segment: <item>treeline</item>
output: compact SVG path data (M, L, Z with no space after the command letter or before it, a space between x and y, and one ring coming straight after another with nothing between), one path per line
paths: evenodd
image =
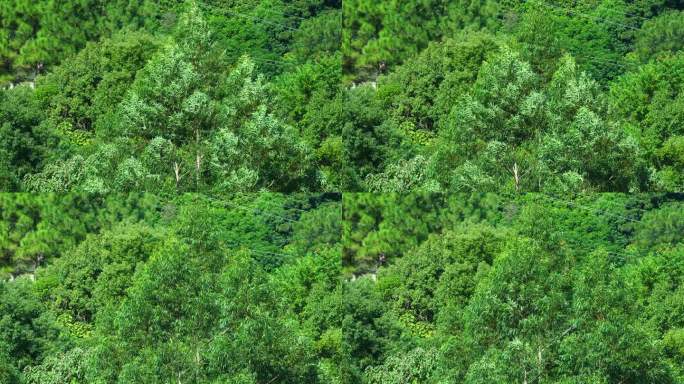
M202 195L183 195L169 200L149 195L121 195L108 197L5 194L0 196L2 235L0 242L0 382L8 384L22 383L216 383L269 383L347 382L342 366L344 305L340 282L340 195L332 194L287 196L266 194L212 198Z
M158 191L162 193L260 191L405 191L598 192L684 191L684 120L682 116L684 4L674 0L556 2L552 1L393 1L337 0L218 2L203 0L156 2L49 1L25 2L17 0L0 5L0 72L5 85L0 92L0 187L5 191L110 193L116 191Z
M188 7L196 6L202 8L213 31L220 32L217 38L230 53L228 61L234 61L246 52L256 59L282 60L282 55L289 52L301 60L320 50L323 44L333 50L337 49L337 41L324 41L337 32L328 24L332 21L330 12L340 8L341 2L333 0L306 0L287 2L277 0L261 1L252 0L236 2L167 0L160 1L140 0L92 0L70 1L44 0L36 1L12 0L3 3L0 9L0 79L17 81L30 79L73 56L90 43L118 34L142 30L159 37L172 33L182 15L188 11ZM278 72L277 63L266 65L270 72ZM316 36L311 35L312 28L316 30Z
M44 1L32 2L4 2L0 9L0 74L8 80L0 91L0 190L7 191L109 193L119 191L153 191L157 193L256 191L271 190L284 192L339 189L344 161L340 115L341 66L340 62L341 2L320 0L288 2L278 0L229 3L206 1L133 2L81 1Z
M567 199L535 194L512 198L501 195L377 194L344 195L343 259L345 274L350 277L345 286L349 307L344 332L352 337L349 349L356 377L352 382L385 384L416 383L683 383L684 375L684 195L637 195L605 194Z
M654 0L638 1L609 0L570 2L542 0L528 1L382 1L352 0L344 2L343 65L348 88L345 92L346 118L356 127L346 139L354 166L354 178L346 190L386 192L417 191L538 191L557 194L581 191L684 191L684 154L683 86L684 4L679 1Z
M684 196L671 194L631 195L607 194L561 199L549 195L417 194L329 194L307 195L254 194L214 197L192 193L170 198L135 194L114 196L5 194L0 197L0 267L0 380L4 383L184 382L203 383L525 383L683 383L684 375Z

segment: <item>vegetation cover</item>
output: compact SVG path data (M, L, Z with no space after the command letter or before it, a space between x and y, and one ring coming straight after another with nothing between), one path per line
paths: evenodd
M355 176L345 190L385 192L418 191L474 192L495 191L534 191L558 194L583 191L616 192L660 191L684 191L682 80L684 32L684 2L661 0L597 0L575 1L541 0L524 1L456 0L397 1L344 0L342 40L346 119L356 128L344 137L354 163Z
M103 1L11 0L0 5L0 189L7 191L111 193L117 191L193 192L306 191L345 191L542 192L547 193L684 191L682 90L684 86L684 4L674 0L501 1L481 0L372 1L364 0L247 0Z
M220 199L199 195L183 195L168 200L152 195L114 195L99 199L88 195L4 194L0 196L0 269L0 382L8 384L23 383L267 383L348 382L344 368L344 302L340 286L341 208L340 194L300 195L236 195Z
M87 1L13 0L0 4L0 191L111 193L133 191L151 191L162 194L189 192L322 191L339 189L344 160L340 126L335 124L341 108L341 58L339 46L341 29L341 4L340 0L262 1Z
M9 0L0 2L0 384L207 383L255 384L642 383L684 384L684 195L684 123L684 1L678 0Z
M684 383L684 196L603 194L566 199L537 194L509 197L501 195L417 194L344 194L343 257L349 313L344 333L348 336L356 383L425 383Z
M286 195L265 193L216 197L192 193L170 198L139 194L109 196L0 194L0 268L0 378L3 383L383 383L684 383L684 196L671 194L630 195L604 194L565 199L536 193L516 196L477 194L328 194Z

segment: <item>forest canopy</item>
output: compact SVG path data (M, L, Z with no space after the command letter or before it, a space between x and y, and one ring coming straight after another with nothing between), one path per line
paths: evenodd
M341 5L339 1L251 1L226 4L211 1L123 2L100 1L60 2L47 0L35 2L11 1L0 6L0 125L0 189L5 191L110 193L132 191L153 191L157 193L278 191L282 192L338 190L340 184L338 172L344 159L340 128L330 125L340 110L341 71L340 60Z
M87 195L0 194L0 377L3 383L187 383L436 383L684 383L684 196L671 194L604 194L565 199L542 194L506 195L484 194L312 194L286 195L265 193L216 197L191 193L167 199L145 194L114 195L104 198Z
M328 0L219 2L208 0L162 1L12 1L0 5L0 187L4 191L109 193L151 191L167 194L274 191L279 192L344 191L395 192L409 191L578 193L583 192L679 192L684 190L682 91L683 87L684 4L668 0L527 1L451 0L407 1Z
M0 205L0 383L88 383L103 382L136 383L174 382L193 383L262 383L349 382L344 379L342 325L343 315L340 266L341 207L339 194L297 195L253 194L217 199L203 195L183 195L172 199L136 194L94 198L88 195L1 194Z
M568 199L538 194L514 196L479 194L363 194L344 194L343 263L351 317L345 332L354 336L351 352L357 378L352 382L387 384L412 383L684 383L683 327L684 312L684 195L601 194Z
M6 0L0 2L0 384L452 384L684 384L684 0Z
M643 1L609 0L569 2L544 0L526 1L383 1L351 0L343 2L343 66L347 97L347 112L357 128L345 138L356 162L354 182L347 190L381 192L426 191L501 192L534 191L547 193L669 191L684 191L682 152L682 49L684 33L684 4L678 1L651 0Z

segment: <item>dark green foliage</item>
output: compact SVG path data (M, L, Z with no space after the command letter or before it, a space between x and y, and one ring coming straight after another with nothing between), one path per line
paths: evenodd
M153 191L169 195L187 191L221 192L334 190L340 187L341 129L321 125L334 110L341 83L340 46L341 3L333 1L284 2L279 0L221 4L211 1L102 1L60 2L47 0L31 3L14 1L0 6L0 80L2 88L0 118L3 140L0 146L0 186L6 191L107 193L121 191Z
M679 87L683 13L681 2L659 0L535 1L445 0L401 1L335 0L218 2L209 0L33 2L14 0L0 7L0 80L4 85L1 108L0 186L12 191L97 193L153 191L166 195L182 193L348 191L395 192L542 192L546 193L682 191L683 169Z
M17 253L30 246L29 239L42 230L57 236L41 248L49 251L44 261L26 270L17 258L2 259L3 267L12 271L12 278L0 281L0 372L5 382L51 383L122 382L164 382L180 380L201 383L222 382L343 383L349 361L348 349L339 335L343 317L340 290L340 195L286 195L265 194L212 198L200 195L185 195L172 199L119 195L109 199L95 198L86 210L87 195L41 196L4 194L2 222L9 236L6 253ZM77 214L82 227L64 228L54 218Z
M97 120L104 119L120 102L136 76L136 72L142 68L158 48L158 44L151 35L141 32L129 32L119 34L96 43L89 43L75 56L68 59L51 73L39 79L37 93L43 102L49 116L50 122L61 135L72 135L76 144L84 145L83 139L92 138L92 134L96 132L98 126L103 124Z
M681 50L684 31L684 16L681 11L671 10L645 22L640 31L636 34L634 54L637 59L643 62L647 62L656 58L674 54Z
M667 56L661 60L643 65L637 70L626 74L615 83L611 90L612 108L627 132L631 132L640 144L649 163L655 188L668 191L681 191L684 180L681 172L683 163L681 153L684 112L682 106L684 81L683 76L684 55L678 54L673 56Z
M263 193L217 197L189 193L170 199L143 195L114 195L110 198L91 198L81 195L7 195L3 196L4 268L8 273L0 284L0 371L5 382L51 383L70 382L198 382L280 383L525 382L682 382L682 331L684 324L683 204L681 195L584 195L566 200L547 195L346 194L286 195Z
M648 382L681 383L682 277L682 197L678 195L587 195L569 200L540 194L516 197L477 195L434 195L426 205L426 195L414 200L407 198L385 205L389 197L378 195L352 195L346 197L345 214L351 221L344 237L345 254L362 255L375 249L374 237L400 232L403 244L383 263L370 272L363 258L347 258L347 273L353 276L348 292L354 303L363 302L373 321L355 308L355 323L345 329L356 345L366 348L357 352L363 377L359 382L378 383L412 382L421 383L459 382L472 383L549 382ZM393 221L393 210L399 210L414 221L410 226L430 225L427 234L406 232L401 222Z
M0 1L0 191L21 192L0 195L0 384L154 383L325 384L564 383L684 383L684 196L684 139L684 2L677 0L381 0L36 0Z
M344 15L343 51L345 54L344 69L352 70L366 77L382 74L386 67L399 63L426 47L430 41L437 40L445 34L445 30L453 26L456 30L463 28L464 24L477 23L475 15L466 15L454 23L454 13L465 10L477 12L493 4L484 5L472 3L469 7L460 1L456 2L441 0L434 0L418 2L387 1L375 2L364 0L353 0L343 2Z
M352 160L363 156L350 187L356 191L390 192L463 191L534 191L552 193L599 191L682 191L681 140L679 135L677 58L681 47L681 6L680 2L610 0L590 2L510 1L345 2L343 25L343 66L349 94L358 93L358 84L365 90L363 98L367 116L375 117L361 124L354 120L354 132L343 135ZM668 122L654 128L654 121L644 119L645 110L666 109ZM347 106L357 117L364 114L352 101ZM664 91L656 100L655 88Z
M11 275L31 272L51 259L84 240L87 235L107 228L124 219L131 223L148 218L153 215L158 207L158 200L155 196L132 194L127 196L113 195L105 198L74 195L63 196L48 194L37 195L21 194L1 194L0 199L0 211L2 234L0 238L0 267L3 275Z
M51 134L38 126L45 115L34 92L28 86L20 86L10 91L0 90L0 189L4 191L11 191L19 189L22 176L41 166L47 150Z

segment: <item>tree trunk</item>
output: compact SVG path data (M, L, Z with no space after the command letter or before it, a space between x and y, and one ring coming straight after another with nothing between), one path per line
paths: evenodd
M180 165L177 163L179 162L174 162L174 169L175 177L176 189L178 189L179 183L181 178L180 173Z
M517 164L517 162L514 162L513 169L513 173L515 184L515 188L516 192L519 192L519 188L520 180L519 170Z

